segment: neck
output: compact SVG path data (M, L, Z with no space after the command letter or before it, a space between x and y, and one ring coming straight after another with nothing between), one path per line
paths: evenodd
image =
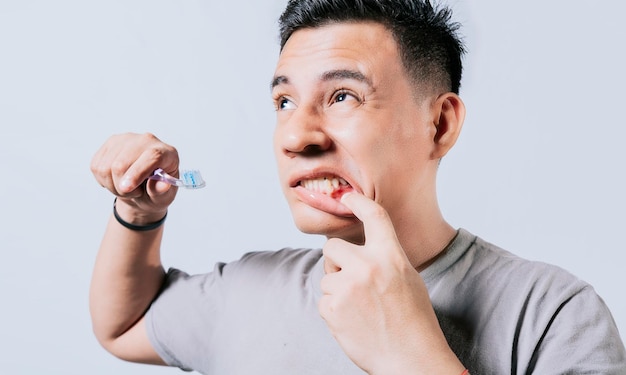
M435 200L429 208L422 204L418 210L412 209L408 209L398 217L392 218L398 239L412 265L417 271L421 271L426 268L436 260L443 252L456 235L457 231L448 223L444 219Z

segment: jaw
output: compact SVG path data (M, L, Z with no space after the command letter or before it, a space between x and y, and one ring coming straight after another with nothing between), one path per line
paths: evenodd
M310 234L322 235L328 238L340 238L355 243L361 243L364 236L362 222L352 214L340 216L323 211L313 207L298 200L291 200L289 204L294 222L297 228L303 233Z

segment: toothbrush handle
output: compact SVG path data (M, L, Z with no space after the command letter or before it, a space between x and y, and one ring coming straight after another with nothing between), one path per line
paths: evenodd
M182 181L170 175L165 172L160 168L156 170L155 170L151 176L147 179L153 180L162 181L170 184L176 186L182 186Z

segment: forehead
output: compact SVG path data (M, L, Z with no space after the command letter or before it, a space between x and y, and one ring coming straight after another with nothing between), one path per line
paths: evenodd
M346 23L332 23L321 27L301 29L293 33L285 45L281 53L277 64L275 78L288 79L295 77L312 77L321 72L339 69L359 71L369 79L375 82L386 74L397 74L402 65L399 55L397 44L391 32L382 24L374 22L348 22Z

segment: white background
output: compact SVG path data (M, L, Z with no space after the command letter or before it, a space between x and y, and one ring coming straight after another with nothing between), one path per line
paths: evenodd
M269 83L278 54L276 22L286 0L228 2L213 0L86 1L0 0L0 169L2 173L0 231L0 372L8 374L179 374L178 370L130 364L117 360L101 349L92 335L88 311L88 289L94 257L111 209L112 197L94 182L88 167L92 155L111 133L150 131L179 149L184 167L200 168L210 185L205 190L180 192L168 218L163 263L195 273L211 270L215 261L236 259L245 251L321 245L324 239L298 234L279 190L271 147L274 116L269 94ZM469 49L462 93L469 112L460 141L441 166L439 189L442 208L449 221L524 257L554 263L590 282L610 306L624 338L626 315L623 233L626 213L624 90L626 86L623 19L626 3L619 0L596 1L534 0L507 2L499 0L451 1Z

